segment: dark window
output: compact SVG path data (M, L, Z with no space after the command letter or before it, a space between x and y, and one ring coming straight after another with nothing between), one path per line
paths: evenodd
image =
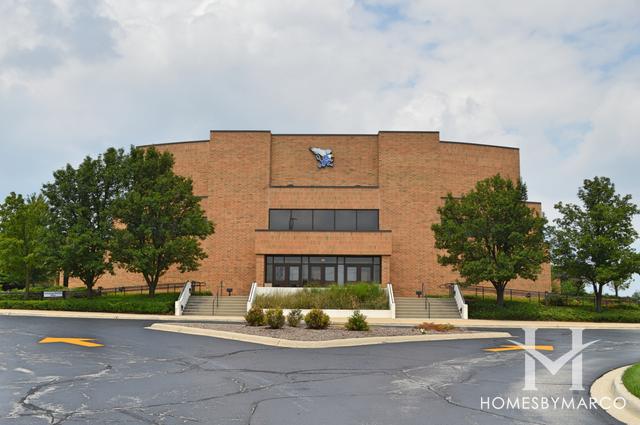
M378 210L358 210L357 213L357 230L361 231L370 230L378 230Z
M312 266L311 269L311 276L310 280L313 281L321 281L322 279L322 267L318 266Z
M335 223L335 229L342 231L356 231L356 210L336 210Z
M291 210L291 223L289 227L290 230L313 230L312 215L312 210Z
M269 228L273 230L289 230L289 226L291 210L270 210L269 215Z
M355 282L358 280L357 277L357 267L353 267L349 266L347 268L347 277L346 281L349 282Z
M273 230L316 231L374 231L379 229L379 217L378 210L334 210L320 209L316 210L306 209L274 209L269 211L269 229Z
M266 255L265 260L265 282L269 282L276 286L300 286L308 283L319 284L343 284L361 281L381 283L381 257L373 256L298 256L294 255L278 256Z
M334 230L334 210L313 210L313 230L322 230L329 231Z

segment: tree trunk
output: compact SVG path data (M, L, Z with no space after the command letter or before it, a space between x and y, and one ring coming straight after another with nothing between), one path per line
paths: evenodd
M618 286L614 286L615 296L617 298L619 298L619 290Z
M156 282L152 282L148 284L149 288L149 295L150 297L154 297L155 296L155 292L157 284L157 280Z
M496 290L497 301L497 305L500 307L504 307L504 297L505 285L501 284L499 284L493 283L494 287Z
M68 288L69 284L69 274L67 271L63 271L63 287Z
M31 280L31 268L30 266L26 266L25 275L25 289L24 298L28 300L30 290Z
M600 313L602 310L602 286L598 286L600 287L595 291L594 290L595 298L595 308L596 312Z

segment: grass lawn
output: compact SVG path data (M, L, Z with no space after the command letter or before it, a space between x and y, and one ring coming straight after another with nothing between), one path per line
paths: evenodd
M180 293L158 293L153 298L146 295L109 295L90 298L51 299L41 300L29 300L0 298L0 309L22 309L45 310L79 311L123 313L160 314L174 314L174 304Z
M372 309L377 310L388 309L388 301L386 293L379 285L367 283L351 284L343 286L333 285L326 288L306 288L301 291L290 294L281 294L257 295L253 305L263 308L302 309L318 308L323 309Z
M634 305L622 305L615 307L604 308L601 313L595 313L593 305L577 306L547 306L533 301L521 300L505 301L505 308L497 308L495 299L470 297L466 296L466 300L469 305L469 319L521 320L560 321L618 322L640 323L640 306Z
M625 386L633 395L640 398L640 363L634 365L627 369L623 375L622 379Z

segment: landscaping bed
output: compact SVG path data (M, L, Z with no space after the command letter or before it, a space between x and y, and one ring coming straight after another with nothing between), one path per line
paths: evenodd
M518 300L505 300L505 308L497 307L495 299L488 298L484 299L472 297L466 297L469 307L469 319L515 320L548 321L574 321L597 322L640 323L640 306L634 305L622 305L604 308L600 313L595 312L593 305L575 306L554 306L541 304L534 301Z
M625 371L622 378L623 383L629 392L636 396L640 398L640 363L639 363L632 366Z
M0 309L19 309L42 310L76 311L95 312L122 313L155 314L173 314L175 302L179 298L179 293L163 293L150 297L147 295L106 295L89 298L50 299L40 300L8 299L0 298Z
M174 323L180 326L231 332L282 339L304 341L321 341L351 338L379 337L384 336L404 336L432 334L459 333L464 333L469 332L465 329L461 328L454 328L447 331L440 332L432 330L422 331L414 327L403 327L371 326L369 331L352 331L346 330L344 326L332 325L325 329L319 330L309 329L303 326L299 327L294 327L286 326L280 329L274 329L264 326L248 326L244 324L208 323L198 323L189 322L185 323Z
M265 309L271 308L294 309L310 309L315 308L345 310L382 310L389 309L389 303L386 291L376 284L364 283L359 283L342 286L334 285L324 288L305 288L296 292L277 292L257 295L252 305Z

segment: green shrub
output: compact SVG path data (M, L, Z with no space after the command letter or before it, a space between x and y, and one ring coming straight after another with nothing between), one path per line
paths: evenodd
M266 308L311 309L315 308L334 309L373 309L380 310L389 308L386 291L377 284L365 283L358 283L342 286L336 285L320 288L308 287L299 292L286 294L278 293L256 296L254 305Z
M566 298L559 294L547 294L543 300L543 304L549 306L563 306L567 305Z
M426 333L430 331L441 332L448 332L456 329L454 325L448 323L444 324L438 324L430 322L424 322L416 326L416 329L420 329L421 333Z
M292 309L287 316L287 321L289 326L294 327L298 327L303 318L302 313L300 309Z
M284 325L285 321L285 317L283 313L282 309L276 308L278 309L269 309L266 314L266 322L270 328L275 329L281 329Z
M156 294L155 298L147 295L113 295L88 298L49 299L37 300L27 300L21 299L0 298L0 308L5 309L25 309L44 310L77 311L121 313L158 314L170 314L174 313L174 306L179 294L168 293L170 294Z
M308 328L313 329L326 329L330 323L330 319L328 315L324 313L321 309L317 309L313 308L304 318L306 324Z
M352 331L369 331L369 326L367 322L367 317L358 310L356 310L349 318L345 326L346 329Z
M264 325L265 321L265 316L261 307L254 306L246 313L245 318L246 321L249 326L260 326Z
M549 306L535 301L519 300L505 300L505 308L497 308L495 298L489 298L465 297L469 305L469 319L478 319L510 320L573 321L640 323L640 305L622 304L615 306L605 307L601 313L594 312L593 300L584 300L582 305L557 306Z

